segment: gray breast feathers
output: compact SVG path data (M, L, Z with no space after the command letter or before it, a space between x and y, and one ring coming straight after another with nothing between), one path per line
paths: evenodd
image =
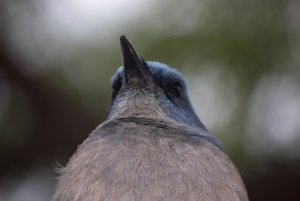
M147 201L160 200L180 200L223 201L248 200L245 188L236 168L225 153L217 146L206 138L199 136L188 136L175 130L150 126L140 126L135 123L126 122L119 126L114 124L111 128L109 125L101 126L93 132L87 140L81 145L72 157L66 167L60 170L61 174L53 201L88 201L143 200Z

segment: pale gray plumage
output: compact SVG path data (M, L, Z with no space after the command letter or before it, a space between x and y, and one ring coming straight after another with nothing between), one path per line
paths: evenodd
M222 149L220 143L211 135L198 118L194 112L187 96L185 82L179 73L162 64L153 62L143 62L138 56L126 38L122 35L121 44L123 53L124 67L119 69L113 79L113 93L112 102L108 119L97 127L81 145L71 158L66 167L60 169L60 175L53 201L107 201L120 200L124 201L139 200L152 201L159 200L182 201L186 200L191 201L197 200L206 201L248 201L246 190L237 169Z

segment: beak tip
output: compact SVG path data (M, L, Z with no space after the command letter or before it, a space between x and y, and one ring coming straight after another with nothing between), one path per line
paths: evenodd
M135 51L128 39L127 39L125 35L121 35L120 38L120 44L122 52L124 65L126 65L126 63L132 63L133 61L138 62L140 59L138 55Z
M143 62L140 58L131 44L125 35L121 35L120 38L120 44L123 58L124 74L124 83L131 83L139 81L140 82L151 82L151 75L149 75L148 68Z
M125 34L123 34L120 36L120 40L122 40L126 38Z
M127 38L123 33L120 37L120 43L122 48L125 44L129 43L129 42Z

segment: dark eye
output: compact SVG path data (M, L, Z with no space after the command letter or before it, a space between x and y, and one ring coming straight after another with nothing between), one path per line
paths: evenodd
M111 99L115 99L115 98L118 93L119 92L113 89L112 90Z
M114 99L118 93L122 85L122 82L119 80L118 80L112 83L112 99Z
M176 83L173 83L172 88L172 90L177 97L181 97L183 88L182 89L182 85L178 82L174 82Z

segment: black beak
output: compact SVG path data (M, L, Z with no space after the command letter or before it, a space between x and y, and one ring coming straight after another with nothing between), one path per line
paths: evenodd
M153 82L153 78L150 72L148 67L145 63L138 55L128 40L125 36L126 35L122 35L120 38L120 43L122 51L124 71L123 80L124 85L133 85L131 84L140 85L148 85Z

